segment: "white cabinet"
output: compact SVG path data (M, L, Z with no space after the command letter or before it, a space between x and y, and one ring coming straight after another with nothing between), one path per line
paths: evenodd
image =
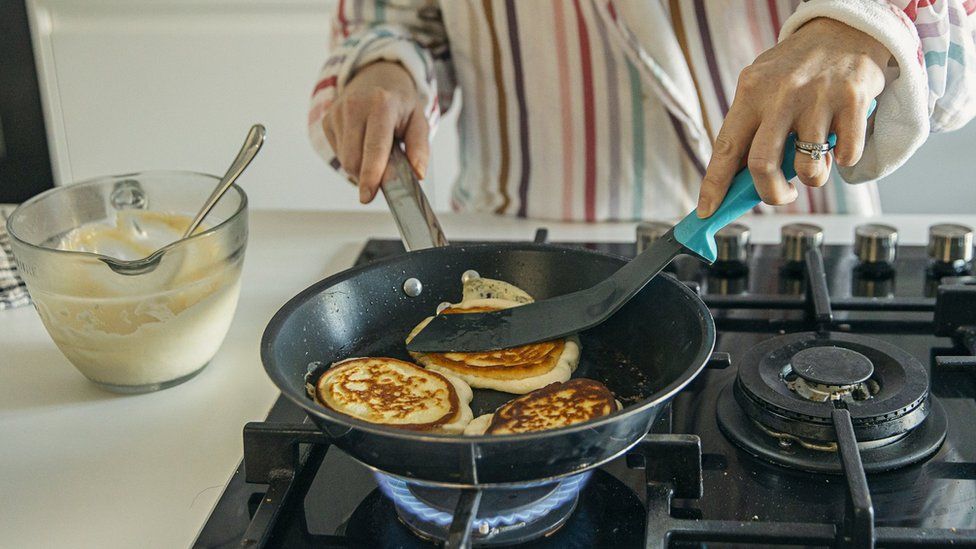
M56 181L60 185L99 175L151 169L181 169L221 174L232 159L251 124L259 121L268 127L268 142L242 180L255 208L358 209L357 193L313 152L306 136L307 102L319 68L327 55L330 13L335 0L28 0ZM434 146L435 156L427 188L437 209L447 209L449 185L456 172L457 147L452 117L446 119ZM385 208L380 199L370 207Z

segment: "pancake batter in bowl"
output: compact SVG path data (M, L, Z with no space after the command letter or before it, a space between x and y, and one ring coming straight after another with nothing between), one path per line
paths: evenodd
M138 392L181 381L202 369L216 353L230 325L238 300L243 253L229 254L217 238L204 237L181 243L167 251L157 268L149 273L133 275L116 273L99 261L76 267L62 274L56 291L34 287L31 293L43 322L60 350L89 379L112 390ZM140 259L179 239L191 217L185 215L141 210L121 210L115 218L114 224L100 221L83 225L61 236L56 246L59 250L92 252L124 260ZM216 258L231 257L215 265Z

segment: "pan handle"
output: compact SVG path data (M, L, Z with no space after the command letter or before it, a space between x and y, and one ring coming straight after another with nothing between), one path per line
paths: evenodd
M395 220L404 245L407 251L433 247L447 246L448 242L438 221L402 148L402 144L398 141L393 145L386 171L384 173L381 187L389 209Z

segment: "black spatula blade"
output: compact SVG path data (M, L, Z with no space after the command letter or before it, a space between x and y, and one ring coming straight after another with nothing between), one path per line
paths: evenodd
M508 309L486 313L438 315L407 345L408 350L418 352L470 352L503 349L565 337L601 324L621 307L684 249L670 231L606 280L587 289Z

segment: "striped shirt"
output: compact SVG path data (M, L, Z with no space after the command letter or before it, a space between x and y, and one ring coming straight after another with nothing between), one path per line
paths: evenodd
M590 221L676 218L693 209L713 140L731 103L738 73L760 54L808 20L826 15L873 35L891 50L898 67L882 96L862 162L842 174L860 185L835 181L820 189L802 187L798 201L777 211L875 214L881 209L874 180L903 163L930 132L958 128L973 117L976 56L973 18L976 0L811 0L801 5L797 0L402 0L339 0L333 23L333 47L314 89L308 124L314 146L329 162L338 165L321 128L322 115L358 68L378 60L398 61L410 72L427 104L428 119L433 127L459 91L462 103L459 121L461 172L451 195L454 208L541 218Z

